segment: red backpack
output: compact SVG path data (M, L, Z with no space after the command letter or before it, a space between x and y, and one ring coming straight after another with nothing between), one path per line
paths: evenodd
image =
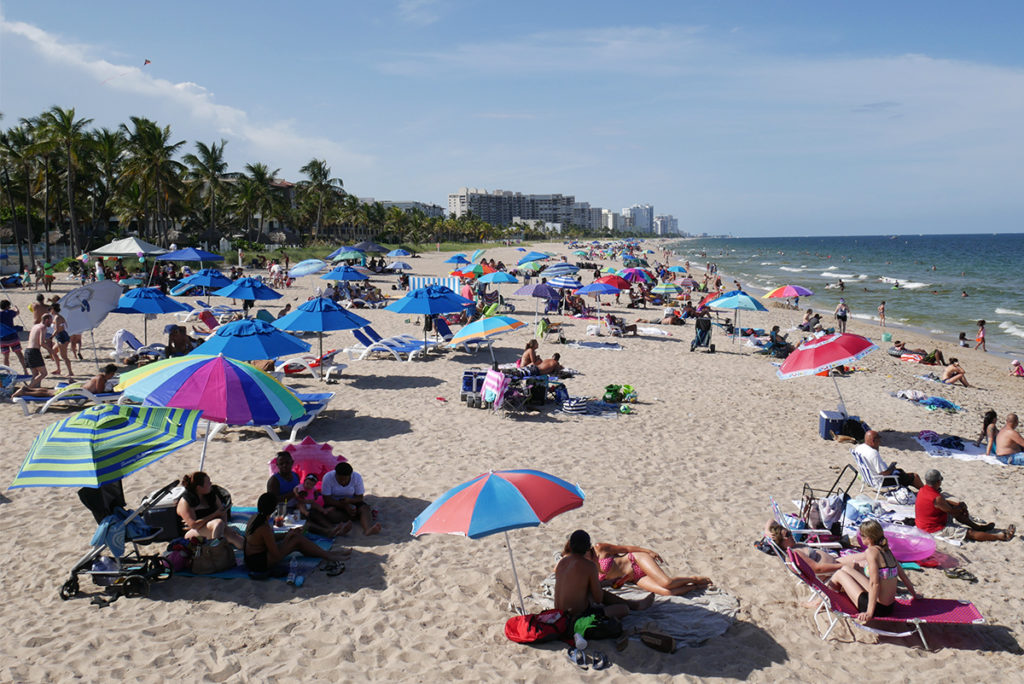
M517 643L541 643L561 639L566 640L569 625L567 617L559 610L548 610L540 613L516 616L509 619L505 626L505 634L508 639Z

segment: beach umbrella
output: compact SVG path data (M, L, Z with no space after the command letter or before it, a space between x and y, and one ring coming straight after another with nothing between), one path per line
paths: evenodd
M461 328L452 338L449 342L449 346L454 347L467 342L489 338L523 327L524 323L508 316L498 315L479 319ZM493 363L494 359L493 348L489 348Z
M387 249L371 240L367 240L358 243L351 248L365 253L384 253L388 251Z
M323 358L323 332L328 331L357 329L370 325L370 321L347 310L326 297L317 297L304 303L286 315L276 320L272 324L276 329L310 332L318 332L319 358Z
M585 495L580 487L542 471L523 469L519 470L491 471L448 490L432 503L413 521L411 533L415 536L426 534L455 534L475 539L498 533L504 533L520 601L521 613L526 614L508 533L512 529L537 526L561 514L582 506Z
M190 355L207 355L214 356L220 354L230 358L245 361L275 359L282 356L303 353L310 350L310 344L264 321L257 319L243 319L218 326L204 342L190 352Z
M480 259L481 259L486 250L484 249L478 249L469 257L470 263L476 263Z
M689 277L685 277L676 282L682 287L688 287L692 289L697 287L698 283L694 279Z
M519 283L518 279L514 276L506 272L500 271L495 271L484 275L479 278L480 283L492 284L513 283Z
M391 258L406 257L411 256L411 253L403 249L399 248L391 251L386 254L387 257Z
M808 289L800 286L790 285L785 285L774 289L763 296L763 298L785 298L805 296L812 296L814 293Z
M154 260L177 261L197 261L201 263L205 261L224 261L224 256L192 247L188 247L156 256Z
M626 290L630 289L630 283L618 275L611 274L597 278L594 282L611 285L621 290Z
M706 302L708 307L713 308L734 310L736 318L735 325L737 332L733 337L733 342L735 342L740 326L739 322L740 310L764 311L768 311L757 299L740 290L734 290Z
M245 300L269 300L281 298L283 295L272 289L256 278L246 277L234 281L229 285L210 293L217 296L235 298Z
M678 273L687 273L686 269L682 266L674 265L675 266L670 266L667 270L671 272Z
M639 282L649 282L653 279L643 270L638 268L624 268L617 274L622 278L632 283Z
M808 340L799 345L783 362L777 373L779 379L785 379L816 374L838 366L852 363L878 348L870 339L854 334L834 334ZM846 410L838 384L833 376L833 382L840 400L840 410L846 416Z
M190 311L191 307L175 300L162 293L158 288L136 288L128 291L119 298L117 308L111 310L116 313L141 314L155 314ZM148 320L144 318L144 343L148 345Z
M516 290L513 294L538 298L535 307L535 323L538 316L539 306L540 299L548 300L557 298L560 295L558 291L546 283L531 283Z
M616 295L620 293L620 289L610 284L598 282L594 282L585 286L581 287L573 293L577 295L591 295L598 296L603 294Z
M200 411L193 410L140 406L103 404L88 408L45 427L33 443L11 487L86 487L93 488L122 479L173 452L195 441Z
M585 257L589 256L589 252L586 251L581 249L579 249L572 252L572 254L576 256Z
M181 280L181 283L192 285L205 288L221 288L230 285L232 281L219 270L211 268L204 268L189 276Z
M294 278L298 278L317 273L327 265L326 261L319 259L308 259L299 262L290 268L288 272L289 277Z
M618 270L610 265L602 268L600 273L614 275L618 274Z
M568 263L561 262L543 269L543 275L549 277L554 277L564 275L574 275L578 273L580 269L576 266Z
M460 277L465 276L479 277L487 274L496 272L496 268L481 264L474 264L459 269L458 274Z
M361 261L365 258L365 254L361 252L350 248L340 253L333 257L333 261Z
M542 268L542 265L535 261L528 261L528 262L517 265L518 270L527 270L536 272Z
M342 265L333 269L320 277L320 279L338 281L364 281L369 280L369 277L363 274L352 267L346 265Z
M522 265L528 262L533 261L541 261L546 260L550 257L547 254L534 251L531 251L526 254L519 260L517 265Z
M516 251L524 252L528 251L524 248L522 247L518 247L517 246Z
M78 334L95 329L111 311L117 308L123 289L118 284L108 280L100 280L75 289L69 292L59 300L61 312L67 323L67 333L72 334Z
M351 248L346 246L341 246L335 250L326 257L327 260L333 260L337 258L341 254L347 251L351 251Z
M395 261L387 266L387 270L411 270L412 266L406 262L400 261Z
M678 285L674 283L660 283L651 289L651 292L655 294L668 295L676 295L682 292L682 288Z
M474 304L473 300L460 296L447 287L435 284L411 291L402 298L386 306L385 310L404 314L433 315L459 312ZM426 330L424 326L424 343L426 343Z
M469 264L470 262L465 256L460 254L457 254L450 257L443 262L444 263L457 264L455 265Z
M199 469L203 469L207 445L212 422L234 425L251 425L264 426L285 424L304 415L304 408L296 395L273 377L249 364L222 356L190 355L169 358L146 365L122 375L115 390L123 391L126 397L153 406L199 410L207 423Z
M548 283L552 288L559 289L576 289L582 287L582 282L568 276L559 276L548 281Z
M153 256L167 253L169 250L157 246L135 237L130 237L113 241L89 253L95 257L122 257Z

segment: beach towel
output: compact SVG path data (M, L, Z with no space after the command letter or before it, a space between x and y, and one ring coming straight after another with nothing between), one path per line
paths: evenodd
M646 610L633 612L621 621L624 632L631 634L638 629L651 627L674 638L678 647L696 647L708 640L724 633L735 623L739 608L739 600L718 589L706 589L692 592L684 596L663 597L657 596L652 606ZM527 607L536 606L536 612L554 608L554 574L543 581L536 592L524 597ZM629 586L618 589L606 589L627 600L641 600L648 596L648 592ZM509 598L509 610L514 612L518 607L518 598L514 595ZM639 636L633 635L632 639L639 640Z
M923 391L910 389L912 390L901 390L890 395L898 398L903 399L924 407L931 411L942 411L954 414L966 409L942 397L934 396L927 396Z
M502 372L492 369L487 372L482 387L482 391L483 397L486 402L492 402L495 411L500 409L506 391L509 385L510 381Z
M932 458L950 458L963 461L980 461L996 465L1004 465L993 456L985 454L986 446L976 446L974 442L961 442L963 448L959 449L947 442L943 445L940 441L929 440L920 436L914 438Z
M641 335L660 336L671 336L668 332L658 328L648 327L638 327L637 334Z
M557 411L571 415L580 415L604 417L617 417L620 413L620 405L617 403L613 403L590 399L575 398L571 398L568 407L565 401Z
M567 346L574 348L591 349L616 350L622 350L622 346L616 342L598 342L576 341L567 344Z

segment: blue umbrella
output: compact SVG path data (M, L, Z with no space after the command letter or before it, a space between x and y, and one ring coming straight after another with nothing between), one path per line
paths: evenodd
M542 253L533 251L535 252L530 252L523 256L517 263L517 265L521 265L526 263L530 261L541 260L545 260L551 258L546 254Z
M361 317L340 306L327 297L317 297L304 303L291 312L273 322L273 326L281 330L288 330L317 332L319 340L319 356L323 358L323 349L322 340L324 331L356 329L372 324L369 320Z
M256 278L246 277L248 278L241 278L222 288L212 293L213 295L247 300L268 300L281 298L283 295L275 291Z
M179 261L197 261L201 262L208 261L224 261L224 256L192 247L188 247L157 256L154 260Z
M220 288L231 284L231 280L218 270L210 268L206 268L198 271L192 275L182 279L182 283L198 286L205 288Z
M412 266L406 262L400 261L395 261L387 266L387 269L392 270L411 270Z
M329 260L334 260L338 256L343 253L347 251L351 251L352 247L341 246L326 257L328 261Z
M473 301L460 296L447 287L440 285L431 285L409 292L405 297L388 305L384 309L397 313L432 315L458 312L474 305ZM424 343L426 343L426 331L424 327Z
M574 294L579 295L600 295L604 294L615 295L620 293L619 288L606 283L594 282L576 290Z
M518 279L508 273L501 271L496 271L484 275L477 279L479 283L495 284L508 283L519 283Z
M707 306L711 308L730 309L736 311L736 318L735 327L738 334L740 328L739 323L739 310L767 311L767 309L755 298L740 290L734 290L708 302ZM735 343L735 335L733 340Z
M525 252L527 251L525 248L521 247L517 247L516 250L521 252Z
M582 287L582 283L579 281L567 276L559 276L548 281L548 284L555 289L576 289Z
M456 254L446 260L442 263L448 263L460 265L465 264L469 264L470 262L465 256Z
M686 269L681 266L675 265L668 268L668 271L678 273L687 273Z
M274 359L284 356L310 351L310 345L266 322L258 319L243 319L218 326L209 338L190 352L191 354L216 356L221 353L226 357L243 361Z
M357 250L361 252L385 253L387 250L371 240L358 243L352 247L353 250Z
M333 269L321 277L320 279L338 281L365 281L370 279L349 265L342 265Z
M579 272L580 269L574 265L566 263L559 263L545 268L542 272L542 275L548 277L552 277L564 275L574 275Z
M411 253L403 249L399 248L391 251L385 255L390 258L405 257L411 256Z
M138 288L130 290L120 297L117 308L112 311L116 313L141 314L155 314L185 311L190 311L191 307L175 300L162 293L158 288ZM144 318L144 343L148 345L148 324Z
M300 262L289 269L288 274L291 278L297 278L313 274L324 268L327 264L324 260L316 259L307 259Z

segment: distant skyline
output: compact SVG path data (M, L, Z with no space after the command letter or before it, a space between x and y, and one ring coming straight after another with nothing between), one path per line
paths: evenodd
M73 108L96 127L115 127L135 114L171 126L174 140L211 142L224 138L231 171L262 161L291 181L301 178L298 168L314 157L325 159L350 193L382 200L414 200L447 206L447 195L463 187L564 194L616 212L634 204L652 204L656 214L673 214L684 232L744 236L1020 232L1024 205L1021 162L1024 150L1024 53L1019 36L1024 4L1007 1L976 5L954 2L847 3L739 1L649 2L518 2L514 6L482 0L316 1L300 3L144 3L115 0L101 3L0 3L0 126L7 128L54 105Z

